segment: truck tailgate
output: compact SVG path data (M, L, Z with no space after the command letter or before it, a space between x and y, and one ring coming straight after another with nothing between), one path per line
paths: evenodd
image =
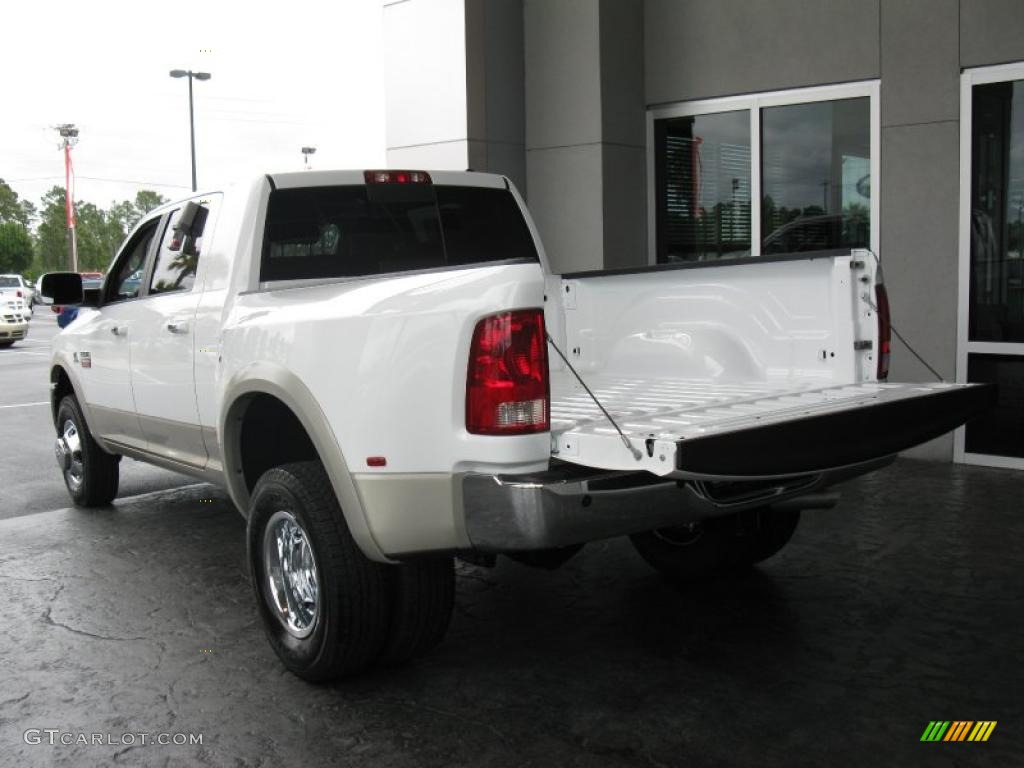
M560 370L552 379L551 406L552 456L589 467L617 470L646 470L658 475L686 479L738 479L811 473L885 457L950 431L989 405L995 396L991 386L941 383L911 384L872 382L822 387L820 381L720 383L703 380L672 380L592 376L584 380L639 454L639 460L625 447L622 437L570 373Z

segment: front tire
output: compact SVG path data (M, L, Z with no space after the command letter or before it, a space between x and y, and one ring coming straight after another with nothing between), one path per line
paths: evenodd
M116 496L119 483L119 457L106 452L95 441L74 395L66 395L58 406L56 427L58 432L55 450L69 494L76 505L84 507L95 507L108 505Z
M630 537L635 548L648 564L672 580L684 582L745 571L754 564L770 557L782 549L791 538L799 521L799 511L778 511L764 507L724 517L713 518L686 525L635 534Z
M270 644L289 671L306 680L320 682L359 672L377 660L386 643L390 617L388 566L373 562L362 553L349 533L328 477L319 461L295 462L269 470L260 479L253 491L247 530L249 562L259 610Z

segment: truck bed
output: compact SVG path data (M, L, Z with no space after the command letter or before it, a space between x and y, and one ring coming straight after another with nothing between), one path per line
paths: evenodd
M565 276L556 291L563 306L563 353L630 441L630 447L556 354L551 378L552 456L586 466L616 470L640 469L679 479L766 477L816 472L884 457L940 435L960 425L993 397L984 387L943 383L893 383L878 380L879 322L874 292L880 276L877 260L869 251L811 254L730 264L709 262Z

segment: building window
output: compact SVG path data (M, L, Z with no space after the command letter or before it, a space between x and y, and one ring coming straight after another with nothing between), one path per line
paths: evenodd
M652 261L659 263L714 260L826 250L877 247L877 184L871 184L877 168L877 83L864 83L687 103L651 110L649 120L652 183L650 196Z
M728 258L750 254L751 168L749 117L739 111L680 117L656 121L655 128L659 161L658 198L659 261L666 262Z
M761 113L762 203L762 255L841 248L867 248L870 244L870 123L868 98L858 98L765 108Z

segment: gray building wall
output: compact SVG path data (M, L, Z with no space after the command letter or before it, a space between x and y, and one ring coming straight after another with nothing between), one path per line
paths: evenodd
M530 206L555 270L564 272L634 264L645 259L646 240L644 171L645 167L645 103L643 93L643 3L639 0L524 0L525 36L526 160Z
M645 6L645 94L647 105L878 78L881 83L881 174L880 251L896 327L945 378L955 377L958 284L959 110L961 68L1024 60L1024 2L1011 0L776 0L768 6L737 0L648 0ZM893 380L928 380L931 374L895 339L891 373ZM953 456L951 435L910 452L915 456L948 460Z
M767 3L753 3L748 0L647 0L645 5L646 53L646 96L648 105L875 78L879 75L879 10L877 0L777 0Z
M469 144L469 167L476 170L497 172L509 176L523 194L527 194L527 181L525 151L525 119L523 9L521 0L466 0L467 116Z

